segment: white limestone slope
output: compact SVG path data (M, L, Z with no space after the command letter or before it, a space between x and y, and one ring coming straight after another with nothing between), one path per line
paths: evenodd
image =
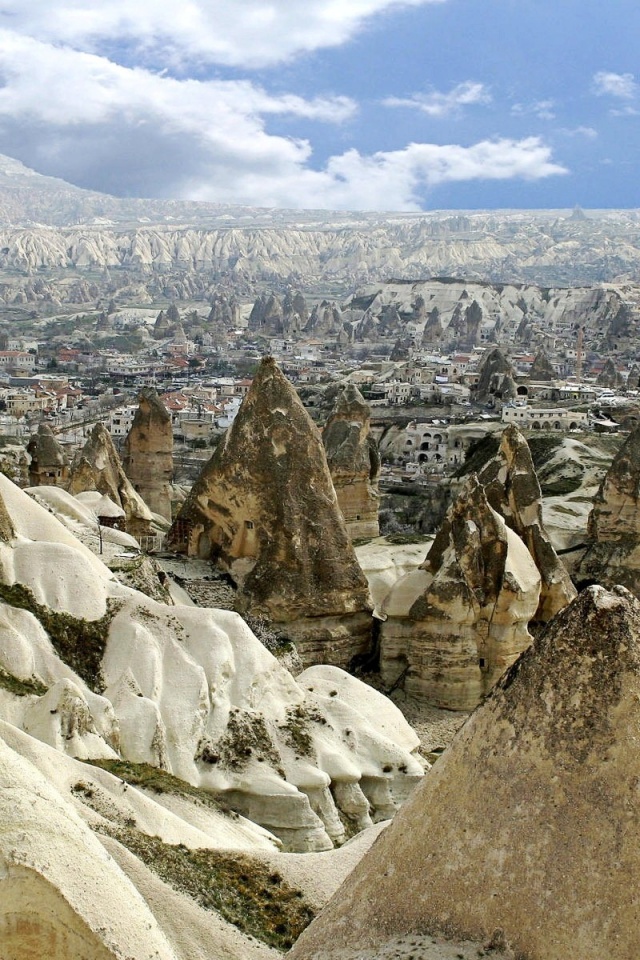
M49 689L46 694L19 697L0 689L0 716L70 757L117 757L155 764L196 786L222 794L231 806L277 835L292 850L327 849L345 839L345 819L358 828L391 816L423 771L413 752L418 741L393 704L336 669L328 668L312 682L297 682L257 640L237 613L184 606L166 606L118 583L100 561L47 511L1 476L0 491L17 534L13 542L0 544L0 574L3 582L26 584L40 604L93 622L111 611L97 694L59 657L34 613L0 604L0 668L18 680L37 680Z

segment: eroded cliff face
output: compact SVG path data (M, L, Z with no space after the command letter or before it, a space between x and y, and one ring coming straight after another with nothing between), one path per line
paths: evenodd
M126 475L122 463L107 429L102 423L96 423L89 438L73 462L67 488L72 495L94 490L108 497L125 511L126 523L126 530L134 536L142 536L150 533L151 513L141 496L136 491Z
M324 662L346 666L355 655L367 653L370 644L371 606L367 582L359 566L335 494L320 435L302 405L296 393L271 358L264 359L233 424L195 484L172 527L169 540L189 554L208 558L231 575L237 586L239 610L263 615L280 625L278 630L295 641L305 664Z
M598 489L588 523L589 547L576 572L577 580L595 581L608 585L619 583L631 590L636 596L640 596L640 428L636 428L629 436L618 452Z
M498 452L481 471L478 478L491 507L503 517L508 525L525 543L541 576L540 601L534 619L545 623L576 597L576 591L564 566L554 550L544 526L542 515L542 495L528 445L525 439L514 425L509 425L502 436Z
M466 710L474 708L532 640L527 628L539 604L540 576L526 546L490 506L476 476L472 475L449 511L424 562L418 570L400 579L390 592L382 607L386 619L381 628L381 672L384 682L390 686L402 679L407 693L430 704L451 709Z
M590 587L555 619L538 642L521 656L484 704L475 711L415 794L292 951L294 960L370 955L385 955L382 948L398 934L437 934L485 943L500 929L502 943L523 960L603 959L636 960L638 946L636 890L640 881L640 852L637 842L639 811L631 796L640 777L640 604L623 588ZM430 938L420 956L430 958Z
M378 482L380 471L380 459L376 443L370 432L370 409L357 387L349 385L341 393L323 432L323 439L329 467L339 506L352 539L371 538L379 536L379 524L378 520L379 500Z
M172 517L171 504L171 484L173 473L173 435L170 415L154 389L144 387L140 394L138 408L130 431L125 441L123 461L124 469L134 488L153 512L171 521Z

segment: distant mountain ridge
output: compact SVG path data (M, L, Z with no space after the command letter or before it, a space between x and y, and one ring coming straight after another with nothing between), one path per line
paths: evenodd
M394 213L270 209L177 200L117 198L76 187L56 178L42 176L13 159L0 155L0 267L17 270L113 267L139 268L142 272L172 270L264 281L331 281L349 285L394 279L415 280L441 276L560 285L640 279L640 212L636 210L606 211L449 211Z

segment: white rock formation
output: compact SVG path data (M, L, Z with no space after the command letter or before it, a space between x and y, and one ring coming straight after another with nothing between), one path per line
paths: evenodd
M237 613L159 603L118 583L102 563L50 514L2 476L0 492L16 535L0 543L0 588L6 601L0 605L0 668L11 677L48 688L44 695L15 696L0 689L0 716L67 754L82 757L122 757L159 766L185 780L222 796L232 806L278 835L291 850L327 849L345 839L341 816L358 827L391 816L423 770L412 753L419 742L394 706L336 668L326 668L314 682L297 682L256 639ZM71 649L72 666L60 657L60 637L48 636L38 618L50 626L50 611L64 612L70 619L62 624ZM31 609L15 609L16 594L6 591L11 584L23 585L20 602Z

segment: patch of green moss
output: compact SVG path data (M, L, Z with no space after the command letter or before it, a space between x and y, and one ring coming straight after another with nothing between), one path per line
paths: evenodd
M54 648L62 660L72 668L87 684L95 692L101 693L102 688L101 663L108 637L109 626L118 609L119 605L112 601L107 601L107 611L103 617L98 620L92 621L74 617L66 612L56 612L38 602L28 588L17 583L12 585L0 584L0 600L11 606L31 612L41 624L48 635Z
M534 467L537 472L546 464L563 443L563 436L543 436L529 436L527 440L530 450Z
M563 504L557 504L553 507L555 512L564 514L569 515L575 517L579 517L580 513Z
M454 478L459 478L468 476L473 473L479 473L486 464L497 454L500 443L500 436L494 433L488 433L483 437L470 445L466 453L465 460L457 469L453 474Z
M312 721L326 726L327 720L319 712L301 704L288 708L284 723L280 726L285 740L298 756L311 756L313 752L313 740L310 727Z
M0 687L17 696L25 696L32 695L41 696L45 694L48 688L42 683L34 678L24 680L17 678L0 667Z
M563 496L573 492L581 487L582 481L582 476L575 476L571 477L561 477L556 480L548 482L540 481L542 496Z
M198 745L195 759L204 763L225 767L235 770L243 769L251 760L266 761L284 777L281 757L274 743L263 717L243 711L237 708L232 708L228 719L226 731L218 741L213 743L204 738Z
M230 813L210 792L192 785L164 770L146 763L135 763L125 760L95 759L85 761L86 763L107 771L129 784L159 794L168 794L193 800L224 813ZM231 813L232 817L237 818L237 814Z
M245 934L255 937L270 946L283 951L289 949L314 917L314 911L305 901L302 893L285 882L279 874L267 865L244 855L229 855L206 849L190 850L183 845L171 846L156 837L151 837L133 829L102 826L101 831L119 841L169 885L189 896L205 909L215 911Z

